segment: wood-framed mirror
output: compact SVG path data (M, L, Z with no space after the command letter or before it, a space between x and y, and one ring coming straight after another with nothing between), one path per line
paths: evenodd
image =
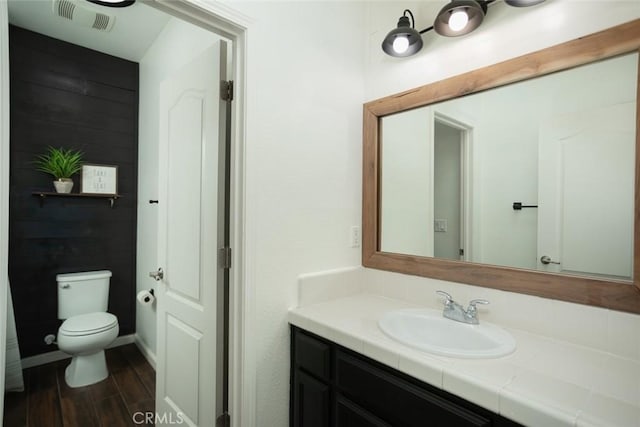
M640 314L640 131L638 56L640 52L640 19L600 32L510 60L370 102L364 104L363 129L363 231L362 264L367 267L504 290ZM608 135L622 133L610 126L591 132L586 125L578 132L567 128L566 123L575 123L575 111L564 112L560 125L555 114L543 124L535 123L536 168L529 174L538 176L531 187L538 198L528 211L521 208L532 202L511 194L513 206L502 206L504 217L501 224L523 222L524 215L535 216L538 238L530 238L533 248L525 263L496 261L479 242L483 239L501 245L500 239L491 239L491 232L476 230L479 216L494 217L480 208L479 196L469 196L471 208L462 211L461 227L467 229L465 238L455 237L462 245L466 242L477 258L439 255L433 248L436 233L447 229L447 222L434 215L434 176L431 171L424 188L416 186L405 205L396 205L392 195L421 179L408 175L389 180L394 160L398 170L410 169L422 171L434 169L434 144L421 148L427 157L422 168L419 162L409 167L395 156L387 147L405 139L390 137L392 128L403 128L404 113L421 113L421 117L443 123L473 123L468 127L480 134L473 112L467 114L468 121L442 111L463 111L450 103L551 76L560 76L554 87L561 87L577 78L561 76L566 71L583 69L590 64L605 64L617 58L634 68L625 79L633 84L601 91L605 93L619 92L626 102L608 99L605 114L600 106L592 106L588 112L580 111L582 123L605 123L604 116L611 116L614 124L622 116L628 116L626 137L629 142L625 152L603 145L587 157L597 158L610 157L601 153L618 153L617 162L626 162L628 173L620 180L609 183L616 192L624 193L621 217L607 215L603 224L595 222L600 216L581 205L574 210L596 215L580 215L580 219L562 219L558 213L573 210L555 206L550 217L558 217L565 228L545 232L563 248L581 245L581 238L600 242L592 253L605 260L603 271L589 269L594 262L587 258L574 262L574 255L564 254L559 263L555 255L545 259L537 252L546 242L539 231L543 207L549 212L550 201L562 199L565 190L543 197L541 188L548 184L541 183L543 143L551 135L564 142L577 132L601 144L603 139L593 135L605 135L606 143L610 144ZM425 225L419 230L401 214L394 215L390 211L407 212L415 194L427 201L427 208L416 215ZM407 236L418 234L423 236L424 251L394 243L393 228L409 230ZM608 176L608 172L584 173L571 181L563 168L556 178L588 187ZM462 174L460 187L463 201L470 187L477 186L479 165L472 173ZM617 230L606 234L611 241L603 241L598 233L590 233L573 225L582 222L593 229ZM562 145L560 157L575 164L588 162ZM593 85L600 81L619 82L618 77L608 78L597 69ZM481 150L481 136L465 139L475 150ZM597 91L590 83L577 92L585 94ZM425 139L433 138L435 126L428 125ZM484 193L498 194L502 191L485 185ZM626 103L625 114L609 106ZM492 154L483 157L498 158L501 154L494 146ZM590 101L581 98L572 103L586 106ZM550 89L558 100L565 97L555 89ZM600 205L611 206L611 199L605 198ZM610 245L622 247L619 255ZM550 269L563 263L571 267ZM579 263L588 264L580 272ZM615 257L600 257L614 252ZM500 127L493 135L504 133ZM613 192L598 190L599 195ZM474 104L486 106L486 100ZM555 131L562 127L564 135ZM625 228L618 224L627 221Z

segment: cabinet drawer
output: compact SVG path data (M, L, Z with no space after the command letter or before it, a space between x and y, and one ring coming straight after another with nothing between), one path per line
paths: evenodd
M309 373L325 381L330 381L331 373L331 348L330 344L294 328L295 364Z
M472 411L394 375L356 358L342 351L338 351L336 365L336 377L338 390L354 402L361 406L366 408L377 417L394 426L429 426L483 427L492 425L491 419Z

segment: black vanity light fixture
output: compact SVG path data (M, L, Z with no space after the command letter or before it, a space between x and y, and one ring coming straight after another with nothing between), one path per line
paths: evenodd
M453 0L442 8L436 17L433 28L439 35L450 37L460 36L471 32L478 28L482 22L487 11L488 1L465 0Z
M135 0L86 0L89 1L89 2L103 6L120 8L129 6L135 3Z
M440 35L450 37L460 36L471 32L480 26L488 9L488 5L497 0L453 0L440 10L435 20L434 25L418 32L415 28L415 22L412 12L406 9L400 17L396 28L389 32L381 44L384 52L391 56L398 57L410 56L418 52L423 46L421 34L433 30ZM522 7L532 6L541 3L546 0L504 0L509 6Z
M421 35L415 28L415 23L413 15L411 11L406 9L400 17L396 28L390 31L383 41L382 46L383 51L391 56L402 57L410 56L416 53L422 48L423 42ZM409 16L411 19L411 24L409 21Z

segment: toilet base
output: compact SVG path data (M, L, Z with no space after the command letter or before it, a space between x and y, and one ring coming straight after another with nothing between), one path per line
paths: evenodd
M108 373L104 350L99 351L91 354L74 355L70 364L65 371L65 380L68 386L73 388L90 385L101 381L108 377Z

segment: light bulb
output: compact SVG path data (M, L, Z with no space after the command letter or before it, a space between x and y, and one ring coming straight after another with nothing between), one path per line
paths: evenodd
M397 54L401 54L407 51L407 50L409 46L409 41L407 37L405 36L399 36L394 39L393 45L393 49Z
M463 10L455 10L451 15L448 22L449 27L453 31L459 31L465 28L469 20L467 13Z

